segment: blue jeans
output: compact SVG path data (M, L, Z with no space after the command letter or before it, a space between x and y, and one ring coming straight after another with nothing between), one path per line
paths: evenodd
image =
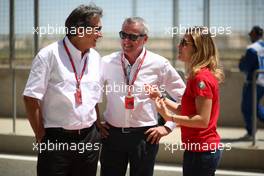
M252 103L253 105L252 98L252 84L246 83L245 82L243 89L243 93L241 107L244 118L245 123L248 135L252 135ZM260 101L264 95L264 87L258 85L257 88L257 114L258 118L262 121L264 121L264 108L261 104Z
M216 150L213 154L213 152L196 152L186 151L184 152L183 167L183 176L214 176L215 174L216 169L219 163L222 153L220 150Z

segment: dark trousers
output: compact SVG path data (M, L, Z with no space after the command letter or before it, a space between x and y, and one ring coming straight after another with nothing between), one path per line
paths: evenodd
M130 165L130 176L152 176L153 174L155 160L158 149L158 144L151 144L146 141L146 135L143 133L148 129L144 130L134 131L128 133L124 133L119 129L110 128L108 137L102 141L102 147L100 160L101 164L101 176L125 176L127 168L128 162Z
M46 129L46 133L43 140L39 146L39 150L37 166L37 175L40 176L96 176L98 157L100 149L100 136L94 124L93 126L87 129L81 131L81 133L66 131L60 128L50 128Z
M213 152L196 152L186 151L184 152L183 167L183 176L214 176L215 174L216 169L219 163L221 157L221 153L223 153L219 150L216 150L213 154Z
M243 89L242 101L241 106L242 111L244 118L245 123L247 132L250 135L252 135L252 103L253 105L252 98L252 84L250 83L245 83ZM260 101L264 95L264 87L257 85L257 116L260 120L264 122L264 108L261 104Z

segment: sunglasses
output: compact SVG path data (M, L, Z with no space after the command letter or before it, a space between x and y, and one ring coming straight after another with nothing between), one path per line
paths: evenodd
M120 30L119 35L121 39L126 39L127 38L132 41L135 41L139 39L137 38L143 37L147 34L141 34L137 35L133 34L128 34L122 31L121 32Z
M183 47L188 45L188 43L192 45L193 45L193 42L187 41L187 40L183 38L183 39L180 40L180 44L179 45Z

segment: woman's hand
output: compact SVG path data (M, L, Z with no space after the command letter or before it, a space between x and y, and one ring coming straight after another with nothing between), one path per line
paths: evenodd
M145 90L149 95L149 96L152 100L156 100L154 99L161 97L162 94L161 93L159 90L158 86L154 85L145 84L144 86Z
M157 110L165 121L173 121L173 119L172 115L169 111L165 104L164 100L159 98L158 96L155 100L156 108Z

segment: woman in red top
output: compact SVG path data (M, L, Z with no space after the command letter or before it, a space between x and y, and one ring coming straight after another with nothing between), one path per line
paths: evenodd
M185 63L186 67L187 80L187 84L185 92L182 98L181 106L179 106L174 102L162 96L158 96L157 91L150 90L150 95L156 102L157 109L164 119L168 121L172 121L178 124L181 128L182 142L182 146L185 150L183 164L183 176L213 176L221 156L221 151L218 149L220 141L220 137L216 131L219 112L219 89L218 84L223 81L224 77L223 71L219 67L218 63L219 61L216 47L207 27L195 27L187 29L186 34L185 34L179 45L179 54L178 58Z

